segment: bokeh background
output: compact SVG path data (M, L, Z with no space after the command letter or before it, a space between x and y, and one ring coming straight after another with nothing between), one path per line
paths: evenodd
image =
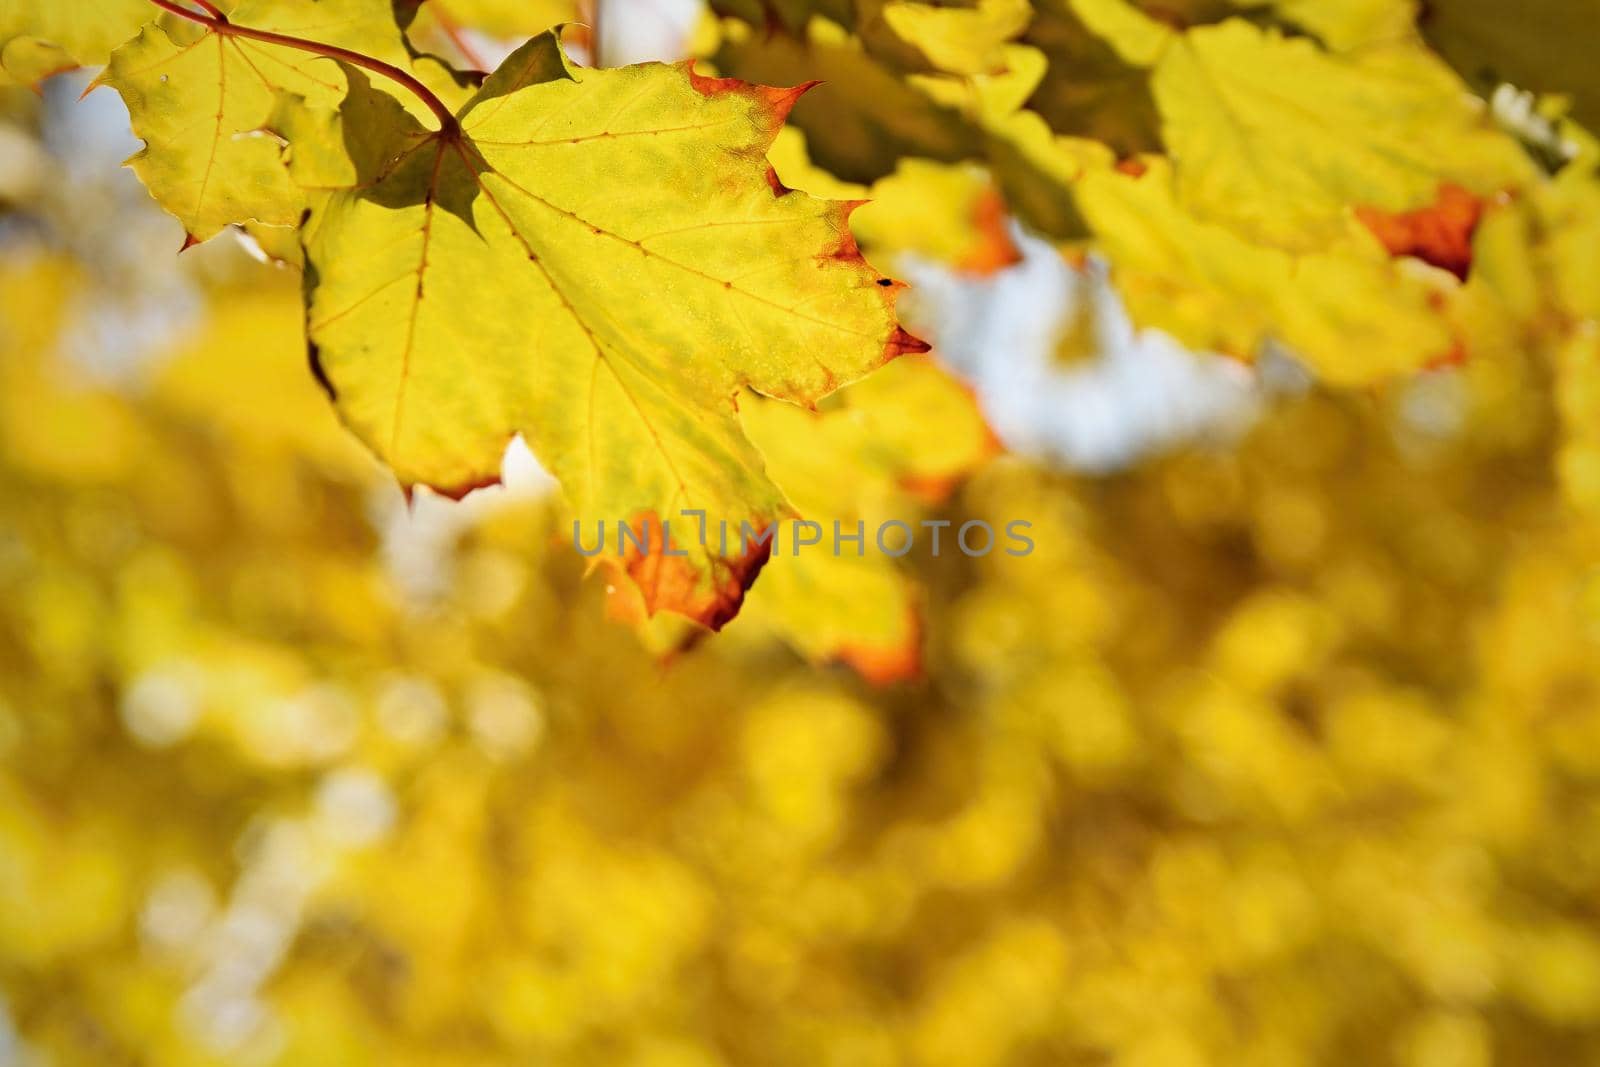
M135 146L116 95L67 76L0 97L0 1060L2 1065L490 1067L494 1065L1077 1065L1281 1067L1359 1063L1428 1067L1600 1064L1600 369L1590 356L1516 345L1379 390L1328 392L1280 355L1255 372L1132 329L1095 261L1070 258L1001 219L1012 254L978 272L912 254L897 260L914 326L936 346L926 371L962 385L1003 445L916 499L929 517L1033 522L1032 556L909 558L921 651L911 672L814 655L762 601L786 560L774 560L742 617L712 640L628 625L573 551L560 496L525 450L508 454L507 485L455 503L421 494L412 505L341 427L305 367L298 276L226 238L175 256L183 235L118 164ZM674 52L693 5L627 45L629 59Z

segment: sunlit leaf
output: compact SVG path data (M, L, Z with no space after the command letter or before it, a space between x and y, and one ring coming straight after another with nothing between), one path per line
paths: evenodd
M29 85L54 72L76 66L97 66L106 63L113 49L137 33L141 27L161 13L145 0L0 0L0 78Z
M335 62L310 53L230 33L184 25L179 39L154 23L114 53L100 83L115 87L128 106L134 131L146 144L130 163L160 204L182 221L193 240L207 240L229 224L251 221L270 226L294 226L304 210L304 199L284 170L280 141L264 128L281 93L331 107L342 98L345 82ZM322 0L310 5L290 0L242 0L229 17L239 25L358 50L376 59L403 67L411 63L387 0ZM423 110L409 95L408 106Z
M310 337L319 366L347 424L408 484L425 484L455 495L496 480L506 441L519 430L563 486L583 522L629 523L654 545L621 561L654 610L669 608L716 627L732 615L765 556L689 544L682 508L761 527L787 510L737 423L733 400L740 387L808 405L901 352L922 347L897 328L892 309L895 286L861 261L846 220L852 205L785 192L770 180L764 156L797 92L701 78L684 65L582 71L567 64L553 36L544 35L520 49L461 112L462 138L443 137L403 118L394 102L357 85L343 111L349 187L315 206L305 239L311 284ZM339 160L296 160L320 185ZM673 555L662 551L662 522L673 525Z
M1388 212L1412 210L1432 202L1441 184L1452 182L1482 196L1531 181L1535 169L1513 141L1490 125L1484 110L1464 93L1461 84L1429 54L1415 46L1369 51L1356 58L1334 57L1310 43L1233 21L1189 31L1164 50L1152 80L1166 146L1177 162L1179 195L1199 216L1225 222L1252 238L1291 249L1314 249L1344 225L1348 210L1361 205Z

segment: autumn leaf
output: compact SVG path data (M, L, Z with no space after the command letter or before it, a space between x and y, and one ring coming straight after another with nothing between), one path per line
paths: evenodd
M916 678L922 662L921 592L905 566L893 557L907 540L907 531L887 524L918 522L926 505L942 502L958 483L998 449L970 391L929 358L906 358L839 393L816 412L755 397L741 407L742 422L766 459L771 473L812 529L789 524L779 543L786 547L820 529L820 544L776 553L750 601L751 618L772 628L815 663L845 662L875 685ZM956 555L955 531L943 527L940 554ZM919 527L911 535L930 545L928 529ZM888 553L877 542L883 529ZM862 534L862 543L839 540Z
M803 133L786 126L768 156L782 184L822 197L867 201L851 217L852 230L869 262L888 274L899 274L898 259L908 253L974 274L987 274L1019 261L1020 254L1008 230L1007 207L991 175L977 163L941 164L914 158L903 159L894 173L869 186L840 182L811 162Z
M906 70L963 74L979 74L1003 68L1005 44L1021 34L1033 16L1029 0L980 0L961 6L903 0L858 0L858 31L868 48Z
M796 106L793 122L805 132L816 161L844 180L870 182L890 172L901 155L913 155L947 162L982 155L984 142L981 132L957 109L937 101L907 83L833 23L815 19L804 37L779 33L761 35L733 22L715 59L718 69L743 79L783 85L815 80L822 83Z
M1055 133L1096 138L1108 144L1121 156L1160 149L1159 127L1147 72L1123 59L1112 44L1093 32L1080 15L1064 2L1042 4L1025 40L1043 50L1049 65L1028 106L1043 116Z
M0 85L8 81L31 86L47 75L77 66L104 64L113 49L136 33L150 19L155 10L144 0L0 0Z
M709 0L710 9L717 15L737 18L752 26L767 30L777 30L793 35L802 35L813 17L821 17L841 26L853 25L855 21L856 0Z
M1005 45L1025 30L1033 13L1029 0L967 0L959 5L925 0L712 0L711 9L718 15L736 18L766 34L779 33L803 41L816 18L848 30L875 59L900 72L978 74L1003 68Z
M1233 20L1177 36L1162 52L1152 80L1166 146L1176 162L1178 195L1199 216L1225 223L1250 238L1295 251L1316 250L1345 227L1349 210L1363 206L1386 212L1410 211L1432 202L1442 183L1453 182L1480 196L1525 184L1536 176L1532 164L1513 141L1492 127L1481 104L1472 100L1455 77L1425 50L1412 46L1365 51L1358 57L1334 57L1305 39L1291 39Z
M1232 0L1245 10L1269 12L1282 22L1314 35L1331 51L1347 52L1377 44L1395 44L1413 36L1417 5L1411 0Z
M732 616L765 557L760 546L699 545L679 512L698 508L713 522L764 527L789 511L737 421L733 398L742 387L807 406L900 353L925 348L894 323L895 285L862 262L846 221L854 205L788 192L771 178L765 154L799 92L701 77L688 64L592 70L571 67L551 33L521 47L459 112L460 131L430 132L348 70L353 88L327 137L290 136L290 144L345 145L348 153L293 154L292 169L307 184L324 185L343 166L344 189L315 201L306 232L310 339L318 366L346 423L409 485L426 484L453 496L496 480L507 439L520 432L561 483L582 522L626 523L651 546L612 564L639 582L650 610L676 610L715 628ZM662 523L672 526L672 553L663 550Z
M1357 209L1357 217L1383 244L1388 251L1397 256L1413 256L1465 279L1472 264L1472 238L1483 213L1483 202L1459 186L1448 183L1441 187L1435 203L1411 212L1386 213L1367 208Z
M387 0L241 0L228 15L234 26L184 24L171 31L153 22L112 54L109 65L96 83L115 87L128 107L133 130L146 146L129 162L156 200L183 223L192 241L205 241L230 224L253 222L265 226L294 227L305 209L304 198L284 169L280 142L263 128L282 94L332 107L344 96L344 80L337 65L324 57L233 31L235 27L302 38L325 45L355 49L379 61L405 68L411 61ZM422 107L407 95L408 106Z
M1444 309L1457 284L1438 271L1410 271L1352 219L1340 237L1314 252L1293 253L1248 239L1226 226L1197 217L1183 206L1171 166L1152 156L1142 174L1118 173L1104 158L1099 165L1087 164L1077 183L1080 204L1137 323L1163 329L1193 347L1253 360L1266 340L1276 340L1332 384L1361 385L1414 371L1450 353L1457 343Z

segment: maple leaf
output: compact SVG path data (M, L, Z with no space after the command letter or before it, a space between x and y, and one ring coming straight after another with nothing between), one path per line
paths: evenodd
M1061 239L1081 237L1084 232L1063 175L1051 171L1050 153L1035 151L1037 139L1051 136L1037 115L1020 110L1045 72L1044 56L1035 48L1012 44L1003 49L1004 70L984 74L903 76L832 22L816 17L801 37L788 36L780 23L763 38L737 22L729 24L716 60L720 67L746 80L789 82L817 79L822 83L796 108L793 124L806 132L808 146L820 166L845 181L869 182L888 175L905 156L950 163L970 159L990 161L1013 211L1037 230Z
M719 69L743 79L768 83L796 83L815 79L821 82L795 109L793 123L805 131L815 160L843 180L869 182L892 171L900 156L911 155L947 162L981 155L985 147L982 133L958 109L936 101L909 84L835 25L816 18L801 39L780 32L761 36L734 22L714 60Z
M282 34L338 48L357 49L376 60L403 68L411 61L387 0L242 0L227 13L232 26L184 23L171 31L153 22L115 51L97 83L115 87L128 107L133 131L146 145L129 163L155 199L183 223L191 241L205 241L230 224L252 222L267 226L292 227L304 212L304 198L285 171L279 142L262 128L284 93L314 104L336 105L346 89L338 66L324 57L246 34L243 30ZM422 108L409 95L407 105Z
M893 61L904 70L972 74L998 70L1004 66L1004 44L1020 35L1031 19L1032 9L1028 0L977 0L969 6L952 6L908 0L858 0L858 31L870 50Z
M1289 39L1236 19L1176 35L1161 52L1152 79L1166 146L1177 163L1178 191L1187 205L1201 216L1224 222L1252 238L1293 250L1314 250L1344 230L1349 209L1360 206L1387 212L1411 211L1432 201L1442 183L1453 182L1480 196L1522 185L1536 176L1531 161L1487 120L1483 109L1437 59L1419 47L1373 48L1356 57L1332 56L1305 39Z
M896 274L900 259L907 254L944 263L968 274L988 274L1019 261L1021 255L1008 229L1006 205L990 174L977 163L941 164L914 158L902 159L895 172L869 187L840 182L810 162L803 134L786 127L769 157L782 183L818 196L867 201L852 217L852 229L870 263Z
M972 274L988 274L1020 261L1020 254L1007 228L1005 203L987 174L975 163L944 165L908 158L888 177L873 186L872 201L858 218L857 231L865 247L893 248L898 256L910 252Z
M821 17L841 26L853 25L855 21L856 0L709 0L710 9L717 15L737 18L752 26L771 31L780 31L793 35L803 34L813 17Z
M153 8L144 0L0 0L0 85L8 81L31 86L46 76L72 67L104 64L112 50L131 36L150 19Z
M813 662L844 661L874 685L916 678L922 661L921 592L905 568L875 543L884 522L915 522L924 502L936 503L998 449L970 391L928 358L906 358L838 393L817 413L758 397L741 406L742 423L767 461L772 475L798 510L821 530L822 545L776 554L750 601L751 617L773 628ZM942 530L941 555L956 555L955 530ZM848 537L864 533L863 550L834 540L836 531ZM884 535L891 550L898 551L906 532L892 529ZM799 531L791 526L779 543L793 545ZM913 535L926 545L929 531L919 528Z
M804 40L813 19L821 19L849 30L874 57L901 72L931 72L973 75L1003 68L1005 44L1024 31L1033 13L1029 0L966 0L959 4L913 0L712 0L711 7L716 14L737 18L759 29Z
M1064 0L1042 4L1025 40L1041 49L1049 61L1043 77L1027 105L1045 118L1055 133L1096 138L1111 146L1121 156L1160 149L1159 125L1146 71L1122 58L1113 43L1101 36Z
M1397 43L1412 35L1417 5L1411 0L1231 0L1245 10L1269 12L1279 20L1314 35L1331 51L1346 52L1378 43Z
M1250 240L1226 226L1198 217L1183 206L1171 165L1152 157L1141 175L1114 171L1108 158L1086 168L1076 184L1080 206L1113 267L1135 321L1166 330L1190 346L1252 360L1265 340L1279 340L1330 383L1357 386L1419 369L1452 351L1456 342L1443 308L1456 282L1438 272L1409 271L1351 219L1341 237L1312 252L1295 253Z
M519 48L458 113L459 128L430 132L350 69L351 92L322 137L290 131L291 169L306 184L345 188L315 197L305 234L312 353L345 421L408 485L426 484L453 496L496 480L507 439L521 431L585 522L628 523L651 547L611 563L639 583L650 611L675 610L714 628L732 617L765 557L762 548L695 544L680 510L703 509L710 523L764 527L789 511L737 421L733 398L742 387L807 406L900 353L926 348L898 327L892 310L898 286L862 261L846 220L855 205L788 192L773 180L764 154L800 92L701 77L687 64L590 70L571 67L549 32ZM661 523L673 525L673 554L662 545Z

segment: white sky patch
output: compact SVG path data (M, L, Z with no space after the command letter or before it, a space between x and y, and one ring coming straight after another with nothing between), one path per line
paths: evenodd
M557 491L559 485L533 454L519 434L511 440L502 459L501 484L471 492L458 502L418 487L409 505L393 483L380 484L374 490L369 507L371 521L380 534L387 571L406 597L421 605L446 597L454 585L456 548L462 536L499 509L515 503L540 499Z
M26 250L42 236L44 245L65 248L86 271L86 282L67 315L60 345L63 357L95 380L110 383L131 382L153 360L168 352L203 316L204 298L178 252L183 240L183 227L157 206L133 173L120 165L142 145L132 134L127 111L118 93L104 87L78 99L91 75L76 71L45 82L44 150L49 162L44 186L26 208L44 232L17 229L0 234L0 253Z
M1011 450L1092 473L1123 468L1147 453L1200 437L1235 434L1251 424L1263 391L1254 371L1222 356L1192 352L1158 330L1136 330L1101 261L1076 271L1051 244L1014 227L1013 234L1023 261L987 277L964 275L943 265L908 256L898 265L914 287L904 305L916 331L934 344L937 356L972 383L993 429ZM1057 356L1058 345L1085 315L1090 351L1072 362Z
M684 58L690 38L703 9L702 0L598 0L602 41L600 51L608 67L651 61L672 62Z

